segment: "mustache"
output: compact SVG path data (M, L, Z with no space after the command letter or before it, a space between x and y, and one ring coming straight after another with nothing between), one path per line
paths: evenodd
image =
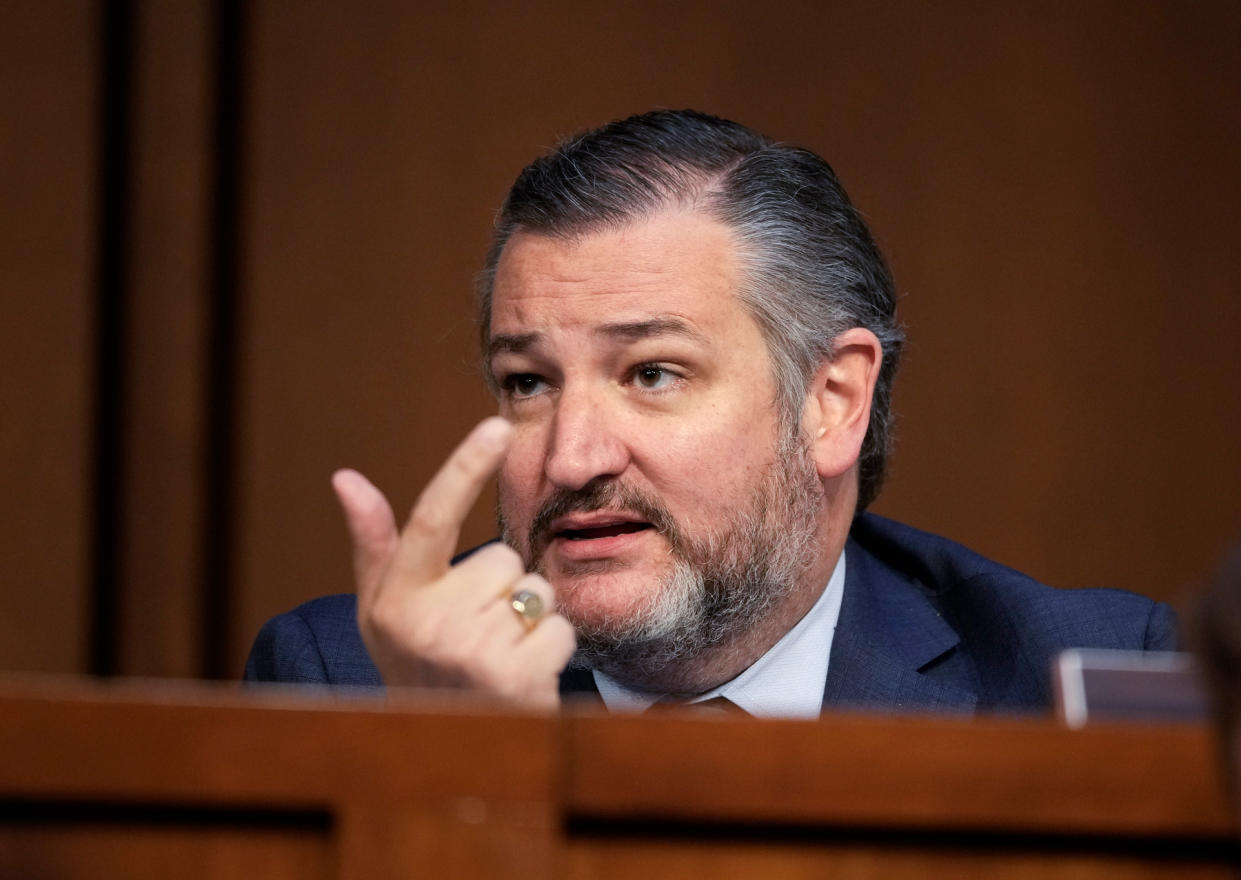
M532 520L528 536L532 561L539 559L553 538L550 528L552 522L571 513L604 510L623 511L636 514L665 536L675 551L681 544L681 534L671 514L658 500L631 487L619 483L612 479L597 479L576 490L558 489L546 499Z

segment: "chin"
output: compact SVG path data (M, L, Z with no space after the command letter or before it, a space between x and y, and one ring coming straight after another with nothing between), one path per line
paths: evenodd
M573 625L591 628L611 626L631 618L641 609L650 606L653 592L661 588L664 579L658 575L644 574L631 569L619 570L612 569L603 571L559 573L550 580L556 591L558 609Z

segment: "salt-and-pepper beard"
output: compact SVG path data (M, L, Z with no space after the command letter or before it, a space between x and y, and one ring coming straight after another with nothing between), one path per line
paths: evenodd
M789 440L751 492L746 504L730 512L727 522L704 535L686 534L658 500L611 479L595 481L576 491L559 490L547 499L532 522L523 556L541 572L543 555L552 538L549 523L571 512L614 509L632 512L647 520L669 543L673 565L664 582L624 618L587 624L562 605L560 610L576 628L578 647L571 666L598 669L632 686L663 690L694 690L694 684L683 677L681 666L755 627L797 589L814 558L823 488L808 450L800 440ZM511 532L501 512L500 525L506 541L512 545Z

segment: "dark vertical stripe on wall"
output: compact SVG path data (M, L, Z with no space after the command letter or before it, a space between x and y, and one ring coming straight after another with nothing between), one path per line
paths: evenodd
M118 595L123 495L124 355L126 316L126 234L128 226L130 102L132 29L132 9L128 0L109 0L100 8L101 70L98 119L100 142L97 238L97 280L94 438L89 668L94 675L113 675L118 669Z
M240 0L219 0L215 7L216 15L213 202L211 208L211 302L208 333L207 403L208 425L205 501L204 569L201 585L203 676L218 679L232 674L233 647L230 623L236 603L233 579L236 536L234 527L236 500L237 398L236 389L239 322L238 283L240 236L240 174L243 35L244 18Z

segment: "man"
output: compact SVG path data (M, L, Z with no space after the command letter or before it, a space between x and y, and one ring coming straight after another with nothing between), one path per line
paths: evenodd
M523 170L505 202L479 288L485 368L502 413L476 427L427 487L400 532L384 496L357 472L339 472L333 480L355 545L356 607L348 596L317 600L266 625L246 667L248 678L463 688L486 692L520 705L551 711L566 691L596 692L610 708L641 709L660 699L726 699L755 715L815 717L824 705L960 711L1033 708L1048 702L1050 658L1063 647L1168 648L1176 641L1169 608L1121 591L1056 592L948 542L862 512L878 493L889 443L889 398L902 342L891 277L868 231L825 161L809 152L777 144L740 125L689 111L647 113L574 138ZM502 538L453 565L450 560L464 516L491 475L498 474Z

